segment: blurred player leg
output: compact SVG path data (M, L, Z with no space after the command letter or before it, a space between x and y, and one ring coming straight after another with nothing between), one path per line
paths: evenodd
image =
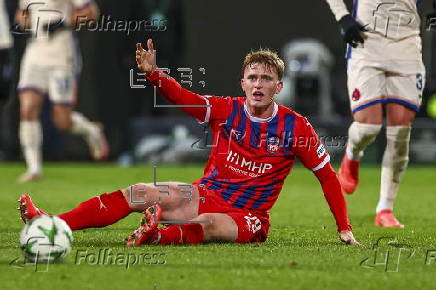
M354 121L349 129L348 135L349 137L345 154L340 167L338 176L342 187L342 191L346 193L351 194L355 191L358 185L358 180L360 160L363 155L364 151L375 139L381 128L383 113L381 102L385 93L385 88L386 77L384 73L378 66L373 63L362 60L349 59L347 70L347 84L351 110L353 114Z
M72 121L72 126L71 133L83 136L88 144L91 154L94 160L101 161L106 159L109 153L109 146L103 131L103 126L97 123L89 121L84 115L78 112L73 111L71 115Z
M373 143L381 128L382 116L382 108L381 104L376 104L356 112L354 115L354 121L351 125L348 132L348 141L345 155L344 155L339 172L339 178L343 192L350 194L354 192L358 185L358 175L360 160L367 146Z
M377 226L394 227L405 227L393 216L393 204L398 192L400 182L407 168L408 163L409 145L411 129L410 125L414 118L416 113L410 109L398 104L387 104L387 112L386 147L383 158L382 165L381 179L380 198L376 210L377 213L375 222Z
M69 68L59 68L51 73L49 79L49 88L50 98L54 104L53 111L55 123L58 128L84 137L90 149L91 155L95 160L104 160L107 156L109 152L109 146L103 133L102 126L90 121L84 116L81 113L72 111L72 105L74 102L75 83L73 75Z
M27 167L27 172L20 176L18 180L19 183L23 183L40 179L42 176L42 131L39 116L43 100L43 96L40 94L32 90L26 90L19 93L20 103L20 118L19 137Z

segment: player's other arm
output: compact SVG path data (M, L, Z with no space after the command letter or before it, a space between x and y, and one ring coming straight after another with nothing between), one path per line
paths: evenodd
M351 231L352 229L349 221L346 202L343 196L338 178L330 163L330 157L313 128L306 118L299 117L296 123L295 134L294 150L297 156L307 168L313 171L320 183L326 200L335 219L339 234L340 240L347 244L354 245L360 245L355 239Z
M326 200L335 219L340 237L341 241L347 244L354 245L360 245L355 239L351 231L352 229L349 221L346 202L343 196L338 178L330 163L327 163L324 167L314 172L320 183Z
M341 29L341 34L343 37L345 42L349 44L353 47L357 47L358 43L364 43L363 32L367 30L360 23L355 20L355 17L351 16L343 0L326 0L329 5L331 10L335 16L335 18L338 22Z
M148 38L147 43L147 50L142 48L142 44L138 43L136 46L136 60L138 69L146 74L146 78L151 84L155 86L162 95L173 104L181 106L181 109L190 115L201 121L208 121L210 113L209 100L205 97L190 91L184 88L172 78L162 72L156 70L156 52L154 48L152 40Z

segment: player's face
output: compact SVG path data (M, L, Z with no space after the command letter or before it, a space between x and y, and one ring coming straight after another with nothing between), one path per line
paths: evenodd
M241 81L241 85L247 99L247 105L251 112L261 112L273 108L274 95L280 92L283 86L283 82L279 81L278 76L274 69L267 66L264 64L255 63L248 65L245 69L243 78Z

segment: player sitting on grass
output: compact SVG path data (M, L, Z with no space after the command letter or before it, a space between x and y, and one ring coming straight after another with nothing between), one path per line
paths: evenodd
M278 197L285 179L297 158L316 175L320 182L326 199L334 216L338 229L340 240L347 244L358 245L351 231L345 202L337 176L330 164L330 158L307 119L289 109L274 102L274 97L282 88L281 78L284 70L284 63L275 53L268 50L259 50L248 54L243 62L241 85L246 97L207 97L196 94L182 87L173 79L156 69L155 52L151 38L147 43L148 51L137 43L136 58L138 69L146 73L146 77L170 102L182 106L183 110L200 121L208 124L214 134L214 144L204 171L204 177L190 184L171 182L161 184L139 183L111 193L98 196L82 203L72 211L59 215L74 230L111 225L132 212L146 212L140 227L127 238L127 245L154 244L192 244L211 241L234 242L262 242L266 240L270 224L268 214ZM22 195L20 199L21 218L26 222L36 216L44 213L33 205L29 195ZM159 222L168 226L157 228Z

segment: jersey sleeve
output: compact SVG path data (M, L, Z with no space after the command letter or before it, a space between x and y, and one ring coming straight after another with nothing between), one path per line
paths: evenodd
M330 162L330 157L324 146L309 121L304 117L299 116L296 121L296 125L294 133L293 148L296 155L299 160L303 163L305 167L315 172L323 167Z
M331 10L335 16L335 19L338 21L344 16L348 14L350 14L343 0L326 0L329 5Z
M162 94L165 98L173 104L178 106L187 113L197 119L200 124L207 123L219 119L224 119L228 112L231 102L228 97L203 96L193 92L183 87L175 80L161 71L156 71L150 76L146 76L146 78L152 85L156 87L157 91Z

